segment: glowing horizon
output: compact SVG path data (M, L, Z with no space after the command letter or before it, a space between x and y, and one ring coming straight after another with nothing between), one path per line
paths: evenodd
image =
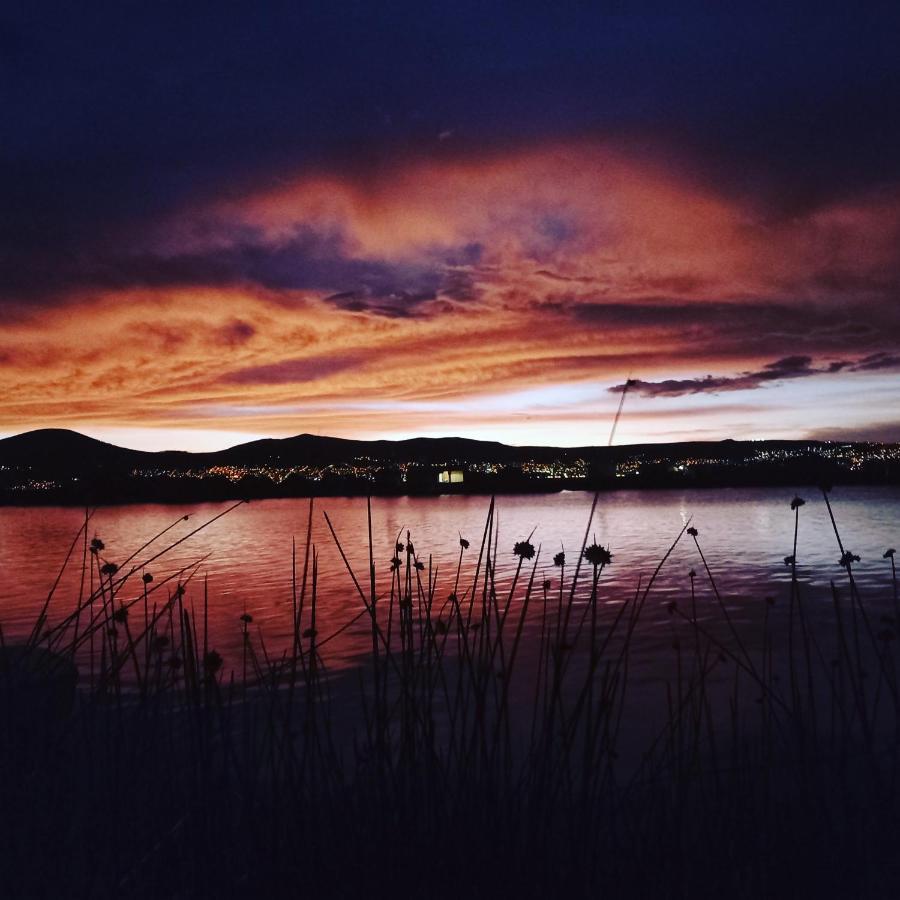
M784 47L771 47L772 83L723 82L718 89L732 102L707 121L709 99L696 80L685 79L673 122L668 70L636 71L622 58L624 83L646 84L661 99L638 116L610 101L599 119L588 116L597 95L593 62L579 70L583 86L551 68L542 89L583 111L568 123L556 121L553 102L518 112L489 64L480 76L483 92L458 105L453 92L398 83L391 89L417 109L442 109L440 126L345 114L336 98L310 126L291 123L271 148L236 130L232 149L201 139L201 126L185 116L178 125L198 146L156 134L166 108L131 108L109 137L132 149L118 162L60 106L57 126L85 142L82 160L60 146L45 120L25 123L8 151L14 163L34 157L37 175L9 180L22 197L11 216L0 266L0 433L59 426L120 439L140 448L207 449L258 437L312 433L345 437L390 438L438 434L561 446L605 443L622 383L636 380L616 440L623 443L702 438L847 437L900 439L900 172L855 165L863 147L884 148L887 124L866 120L853 134L824 132L818 145L783 121L786 82L776 77ZM678 43L690 36L672 23L639 19L619 39L638 48L651 32L690 68L709 64ZM225 96L188 55L178 63L212 93L198 114L211 135L239 127L213 102ZM326 99L363 85L363 73L319 87ZM568 61L572 34L545 49L552 59ZM48 61L30 77L65 79ZM514 46L509 61L532 60L533 48ZM288 75L269 88L294 99ZM113 75L92 88L118 97ZM349 122L362 129L355 144L342 141ZM143 71L124 58L115 62L137 79ZM843 42L848 23L821 38ZM774 147L747 140L761 133L773 138ZM245 108L250 124L266 110ZM822 65L821 85L837 76Z

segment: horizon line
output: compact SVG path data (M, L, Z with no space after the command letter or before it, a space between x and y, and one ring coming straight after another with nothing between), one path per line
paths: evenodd
M678 444L765 443L856 444L897 445L900 441L852 437L831 438L827 437L765 438L752 437L696 438L654 441L649 440L610 445L591 443L571 445L541 444L537 443L515 444L492 439L474 438L457 434L435 435L419 435L395 438L386 437L370 438L349 437L308 432L277 436L251 435L245 440L211 449L183 449L176 447L147 448L117 443L74 428L48 426L11 433L0 432L0 444L13 439L43 432L55 432L75 435L120 449L149 454L180 453L191 455L201 455L224 452L263 441L286 441L302 438L371 444L400 444L418 440L427 441L453 440L482 444L489 444L516 449L538 448L571 451L582 449L601 450L630 447L659 446Z

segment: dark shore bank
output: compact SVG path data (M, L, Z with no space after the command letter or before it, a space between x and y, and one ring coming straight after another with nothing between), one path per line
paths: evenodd
M330 638L347 623L330 620L319 606L319 556L309 541L298 544L290 608L293 633L288 650L273 656L251 615L240 616L241 653L226 662L207 638L207 604L216 601L192 581L203 561L162 576L162 553L145 544L120 567L110 562L87 517L75 539L90 547L73 565L88 576L78 598L49 596L27 640L0 653L0 880L8 897L149 898L292 896L318 898L624 898L886 898L895 896L900 815L898 584L890 550L878 590L863 593L854 577L855 555L845 551L832 581L833 609L814 617L793 556L785 589L738 616L703 554L704 535L687 522L637 591L614 599L606 595L610 550L589 541L596 499L579 550L556 554L551 578L537 577L541 552L527 540L496 550L495 505L490 506L480 540L460 538L454 590L438 592L425 549L404 533L388 566L368 542L370 572L354 571L334 534L361 627L371 632L371 650L344 672L329 671ZM692 547L698 561L682 598L667 602L665 666L651 683L641 676L634 635L658 600L656 578L680 541ZM511 583L495 578L498 551L518 559ZM784 510L797 528L805 502L796 497ZM528 617L537 627L535 641L521 640ZM839 509L832 537L841 548Z
M823 484L900 485L900 446L891 444L833 444L811 441L723 441L580 448L520 447L457 438L417 439L406 441L356 441L304 435L293 438L252 442L214 453L148 452L123 449L69 431L43 430L0 440L0 505L86 505L153 502L174 503L273 498L345 496L432 496L443 493L482 494L550 493L565 490L665 489L784 486L794 488Z

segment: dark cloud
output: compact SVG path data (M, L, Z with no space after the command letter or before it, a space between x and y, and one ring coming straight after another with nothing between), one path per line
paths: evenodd
M297 226L289 238L271 242L257 230L244 228L228 230L209 246L175 251L155 249L149 236L139 240L135 249L120 245L93 247L76 256L62 256L55 266L39 256L31 260L32 265L0 265L0 288L9 296L42 296L73 288L103 288L112 289L182 285L216 285L249 283L276 290L305 289L332 289L338 284L389 280L392 272L385 264L352 258L346 249L344 238L338 233L322 233L310 227Z
M895 53L900 6L883 4L863 11L838 2L713 10L700 3L568 6L564 16L551 4L455 4L274 3L115 4L88 11L83 4L27 3L6 11L0 30L4 62L0 91L4 139L0 147L0 243L5 297L34 288L34 271L26 284L16 284L16 270L43 264L51 281L64 282L86 250L117 242L134 226L157 220L201 197L237 194L282 172L309 169L370 173L406 155L468 155L573 136L598 135L623 142L635 154L656 156L770 206L776 218L856 189L898 180L900 170L900 54ZM566 223L549 221L544 230L549 243L568 237Z
M857 361L849 366L850 370L855 372L874 371L900 368L900 354L896 353L882 352L878 352L865 357Z
M718 332L724 329L743 333L747 340L752 340L757 332L781 331L792 335L838 333L843 337L850 332L856 335L872 333L883 329L885 323L869 321L873 305L847 302L836 308L828 304L800 302L792 298L765 300L722 300L671 301L658 294L629 300L585 302L565 296L537 304L571 316L578 322L595 325L612 325L616 327L690 327ZM900 324L900 316L888 316L887 322Z
M594 284L596 279L584 276L566 276L556 272L546 269L538 269L535 274L549 280L564 283Z
M477 300L481 295L477 277L473 272L460 269L451 269L446 272L442 285L441 295L447 299L462 302L469 302Z
M237 318L217 329L211 335L213 343L221 346L236 347L244 344L256 335L257 329L250 323Z
M360 355L354 353L286 360L272 364L267 364L245 368L228 374L221 379L222 383L244 385L300 384L314 381L356 367L364 362Z
M713 356L802 354L814 356L872 352L873 363L879 363L881 347L900 341L900 309L890 297L878 304L846 300L840 303L800 302L793 299L673 302L657 297L637 298L629 301L581 302L563 296L536 303L535 309L573 318L576 326L588 326L595 330L619 333L626 331L677 333L685 352L690 354L692 345L707 358ZM843 360L836 364L845 369L850 363Z
M340 309L350 312L361 312L372 313L390 318L411 318L420 314L419 306L424 303L435 299L437 295L434 291L412 292L401 290L377 292L367 288L366 290L343 292L326 297L325 301Z
M812 368L812 358L805 356L792 356L781 359L769 364L760 370L742 373L736 376L725 376L715 377L708 375L701 378L675 379L668 379L658 382L649 382L638 379L629 379L628 386L630 391L653 397L657 396L676 397L690 394L753 389L769 382L810 376L823 371ZM626 385L621 384L608 389L613 392L622 392Z
M800 355L788 356L768 364L759 370L743 372L734 376L717 376L707 375L699 378L673 379L651 382L632 378L627 384L629 390L649 397L676 397L694 394L756 389L769 383L845 371L858 372L894 368L900 368L900 354L877 353L856 361L840 360L815 367L811 357ZM626 384L619 384L610 388L610 392L621 393L625 388Z
M113 246L93 247L75 255L60 257L54 264L49 256L39 255L26 260L0 256L0 299L15 300L23 307L59 302L61 291L95 289L156 288L172 286L252 286L275 292L288 292L303 290L326 293L326 300L340 308L398 317L421 314L420 305L441 295L463 302L479 296L471 272L447 264L439 255L419 263L397 263L357 256L339 232L323 233L309 226L296 226L288 238L269 239L257 229L224 227L207 237L206 246L176 251L155 249L152 237L144 236L136 250ZM239 331L224 338L233 340L242 336Z

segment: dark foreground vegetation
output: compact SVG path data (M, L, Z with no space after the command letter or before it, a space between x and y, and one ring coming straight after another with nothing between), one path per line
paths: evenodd
M671 540L695 543L697 564L684 599L667 607L671 638L664 678L649 685L634 654L666 555L619 603L599 602L612 553L593 539L589 520L581 548L554 556L554 579L540 579L541 550L527 540L500 546L492 503L480 541L460 538L459 566L439 588L429 557L402 533L392 560L374 560L370 528L368 570L346 574L359 611L352 623L323 621L318 609L319 556L307 537L293 554L293 640L285 652L271 653L246 614L235 626L244 632L243 657L225 664L206 636L206 596L195 577L201 563L164 575L166 532L115 565L86 517L66 565L83 565L83 592L72 607L51 594L27 641L5 641L0 654L0 829L0 886L7 897L816 897L894 897L898 886L900 689L896 639L898 596L892 551L885 552L884 596L863 598L853 578L854 557L833 528L841 576L833 585L827 628L813 622L798 570L802 551L796 538L784 563L793 574L787 595L762 601L752 628L738 626L702 551L702 537L688 524ZM354 669L331 673L328 643L346 626L371 630L371 654ZM517 556L516 577L502 581L494 575L498 555ZM803 502L797 497L789 512L799 530Z

